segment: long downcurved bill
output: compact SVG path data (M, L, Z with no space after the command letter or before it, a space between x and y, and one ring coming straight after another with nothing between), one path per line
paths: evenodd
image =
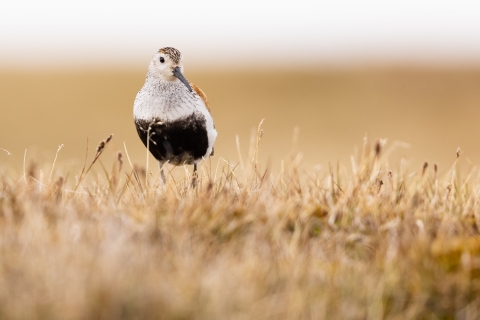
M178 66L173 69L173 75L181 81L189 90L191 92L193 91L189 83L186 79L181 72L179 67Z

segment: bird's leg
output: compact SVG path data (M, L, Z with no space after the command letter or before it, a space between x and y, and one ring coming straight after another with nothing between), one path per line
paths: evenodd
M164 185L166 184L166 178L164 173L164 169L162 167L161 172L161 178Z
M198 164L194 163L194 166L192 178L192 187L196 187L198 174L197 173L197 165Z
M162 181L164 185L166 184L166 180L164 172L164 163L159 161L159 163L158 161L160 169L161 177Z

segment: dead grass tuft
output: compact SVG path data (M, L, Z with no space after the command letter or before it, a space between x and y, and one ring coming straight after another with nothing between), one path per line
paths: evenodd
M458 151L453 167L442 177L438 177L436 163L433 171L427 171L427 161L418 172L411 172L404 161L394 165L388 161L396 143L389 148L382 141L371 147L366 138L360 157L352 157L351 170L340 164L332 165L326 170L315 169L304 171L299 169L300 156L296 154L284 161L281 172L274 172L258 163L259 142L264 133L260 125L254 132L247 161L232 163L220 158L206 160L198 172L196 188L192 188L189 170L171 169L165 185L160 177L129 161L125 169L122 152L114 153L112 169L108 169L98 158L108 147L111 136L101 142L91 163L87 166L88 150L83 170L74 182L53 173L54 164L37 164L27 175L36 177L25 184L7 174L0 177L0 318L32 318L87 319L97 318L152 319L192 318L199 319L239 318L250 319L354 319L377 318L389 319L446 318L474 319L480 317L480 211L479 206L480 184L475 168L464 177L457 172ZM102 174L92 174L94 164ZM237 138L238 151L241 158L240 142Z

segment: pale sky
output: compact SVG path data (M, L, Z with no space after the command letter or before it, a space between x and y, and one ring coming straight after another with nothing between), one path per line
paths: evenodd
M118 65L135 66L144 65L159 47L173 46L179 49L192 65L209 67L230 65L245 66L279 65L286 67L308 66L313 63L339 64L355 62L409 61L433 63L442 62L473 62L480 65L480 1L376 1L372 0L360 1L341 0L337 1L261 1L257 0L231 1L208 0L204 1L114 1L4 0L0 5L0 66L48 67L53 66Z

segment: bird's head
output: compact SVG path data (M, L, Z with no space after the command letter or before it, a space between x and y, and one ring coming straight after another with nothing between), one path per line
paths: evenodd
M183 69L182 57L181 53L177 49L170 47L164 47L159 50L153 57L149 67L151 74L155 77L168 82L180 81L191 91L193 91L189 83L183 75Z

